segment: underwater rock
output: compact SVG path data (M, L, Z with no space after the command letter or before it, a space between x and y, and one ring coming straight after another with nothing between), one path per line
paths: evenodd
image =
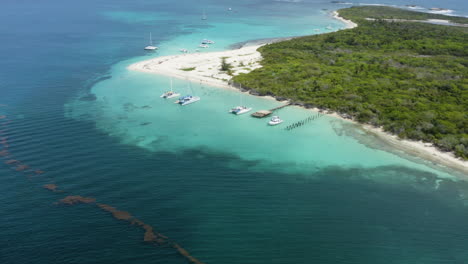
M22 171L26 170L30 168L28 165L22 164L20 165L19 165L14 169L17 171Z
M153 245L167 245L177 250L179 254L186 258L190 263L201 264L205 264L192 256L191 256L189 252L183 248L178 244L174 242L169 240L169 238L161 234L154 231L153 227L134 217L130 213L125 211L121 211L111 206L106 204L96 203L97 206L103 210L112 213L112 215L115 219L126 221L133 225L135 224L141 227L145 230L144 237L144 242L154 242ZM96 200L93 198L78 196L67 196L58 202L62 204L72 205L82 203L94 203ZM56 184L47 184L43 186L43 187L54 192L58 190Z
M172 246L183 256L189 261L192 263L199 264L204 264L204 263L198 260L192 256L191 256L189 252L176 243L175 242Z
M5 160L5 164L13 164L22 163L20 161L16 160L7 160L6 162Z
M51 191L56 192L57 192L58 186L54 184L46 184L42 186L44 187L42 188L44 188Z
M89 95L84 96L79 99L81 101L96 101L97 99L96 95L92 94L87 94Z
M125 211L120 211L113 207L105 204L97 204L97 206L104 210L109 212L112 213L113 217L119 220L129 221L130 220L134 217L129 213Z
M123 105L125 111L130 112L134 111L134 110L138 108L133 104L131 103L127 103Z
M96 200L93 198L87 197L83 197L78 195L76 196L68 196L60 200L59 199L59 203L64 204L71 205L83 203L87 204L92 203L94 203Z
M7 150L4 150L0 151L0 156L1 156L5 157L9 155L9 152Z
M41 174L46 173L44 171L40 170L35 170L34 172L37 174Z
M6 115L0 115L0 119L5 119L6 117Z

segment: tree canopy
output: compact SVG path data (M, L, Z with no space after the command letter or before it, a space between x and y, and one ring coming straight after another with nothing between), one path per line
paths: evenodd
M297 38L264 46L259 49L263 56L262 67L249 73L236 76L233 81L264 95L268 94L286 98L306 105L329 109L352 116L357 121L383 127L387 131L397 135L402 138L432 142L442 150L452 151L459 157L468 159L468 27L445 26L416 22L390 22L383 18L416 20L432 18L445 19L459 23L468 22L468 18L458 18L410 11L387 7L365 6L339 10L340 15L359 24L356 28L325 34ZM373 18L377 20L370 21L365 18Z

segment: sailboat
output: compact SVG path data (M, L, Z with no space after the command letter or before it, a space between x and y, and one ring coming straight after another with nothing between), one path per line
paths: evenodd
M242 94L241 92L240 99L240 106L237 106L231 109L229 112L234 114L239 115L246 113L252 110L252 108L245 106L242 105ZM241 90L241 87L240 88Z
M153 47L152 39L152 35L150 32L150 45L145 47L144 50L146 50L153 51L158 49L158 47L154 46Z
M205 12L205 10L203 10L203 14L201 19L203 20L207 20L207 16Z
M167 91L160 96L162 98L166 99L173 98L179 96L180 96L180 94L173 91L173 81L171 77L171 87L170 85L171 90L169 91Z
M189 104L199 101L201 98L197 96L193 96L189 94L190 95L183 96L178 99L175 103L179 104L183 106ZM189 88L192 92L192 90L189 82Z

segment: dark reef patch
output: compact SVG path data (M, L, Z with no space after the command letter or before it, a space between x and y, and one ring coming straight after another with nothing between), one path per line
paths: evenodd
M96 101L97 99L96 95L92 94L87 94L89 95L84 96L79 99L81 101Z
M60 204L74 205L75 204L86 203L84 204L94 203L96 200L94 198L84 197L78 195L74 196L72 195L64 198L59 201Z
M58 186L55 184L46 184L42 186L44 187L43 188L54 192L58 192L59 190L58 191Z

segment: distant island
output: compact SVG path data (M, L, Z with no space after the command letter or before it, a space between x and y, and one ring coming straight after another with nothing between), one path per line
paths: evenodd
M434 143L440 150L450 151L462 159L468 159L468 18L441 15L380 6L359 6L339 10L340 16L359 24L356 28L325 34L302 37L263 46L259 49L263 58L262 66L248 73L242 73L234 77L233 81L256 94L287 98L296 104L308 107L315 107L335 111L345 117L378 127L401 138Z

